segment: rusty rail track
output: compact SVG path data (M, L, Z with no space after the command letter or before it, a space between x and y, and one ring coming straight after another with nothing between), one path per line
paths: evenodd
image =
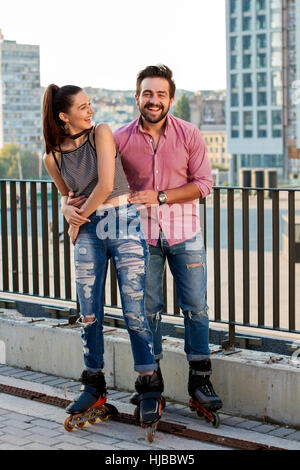
M230 437L217 435L212 433L190 429L183 425L160 420L157 428L159 431L182 437L189 439L199 440L199 441L217 444L223 446L241 450L286 450L283 448L269 445ZM64 408L70 403L70 400L48 395L38 392L2 384L0 384L0 393L8 394L59 407ZM119 413L118 417L111 417L112 420L127 424L138 425L133 415L125 413Z

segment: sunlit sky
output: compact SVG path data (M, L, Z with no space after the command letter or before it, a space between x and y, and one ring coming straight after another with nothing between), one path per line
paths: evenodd
M134 89L137 72L146 66L161 63L168 65L173 71L177 87L193 91L208 89L221 89L226 87L225 4L225 0L153 0L146 2L139 0L59 0L0 0L0 28L6 40L15 40L19 43L40 45L41 73L41 85L46 86L50 83L55 83L61 86L65 84L75 84L82 87L89 86L113 89Z

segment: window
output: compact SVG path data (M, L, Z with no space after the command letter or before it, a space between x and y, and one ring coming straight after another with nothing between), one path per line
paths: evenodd
M283 93L282 90L282 75L281 71L272 71L271 74L271 101L272 105L278 106L282 106Z
M243 31L247 31L251 30L252 24L252 18L247 16L248 17L243 17L243 22L242 27Z
M230 39L230 45L231 51L237 51L238 49L238 40L237 36L232 36Z
M234 138L238 138L239 136L239 114L237 111L233 111L232 113L231 111L231 137Z
M239 106L239 104L238 93L231 93L231 107L235 107Z
M249 138L253 136L253 127L252 129L253 121L253 115L252 111L246 111L243 113L244 117L244 138Z
M256 38L257 38L257 49L266 49L267 47L267 35L265 34L258 34Z
M233 14L237 13L237 0L230 0L230 13Z
M282 0L270 0L270 8L273 9L279 9L281 8L281 4Z
M265 10L266 8L266 0L256 0L256 10Z
M231 88L233 89L237 89L238 87L238 75L236 74L231 74L230 78L231 84Z
M267 111L258 111L257 116L257 134L259 138L263 138L267 137Z
M252 55L250 54L244 54L243 57L243 68L251 68L252 64Z
M265 53L260 53L258 54L257 55L257 68L265 68L267 65L267 54Z
M243 83L244 89L247 88L252 88L253 85L252 80L252 74L250 73L247 73L243 74Z
M258 88L265 87L267 86L267 74L264 72L262 72L257 74L257 84Z
M247 92L245 93L244 94L244 106L252 106L252 93Z
M237 18L231 18L230 21L230 32L236 32L237 30Z
M257 15L256 20L256 29L258 30L262 29L266 29L266 15Z
M277 48L281 50L282 46L282 33L280 32L274 32L272 33L271 34L271 47L273 48Z
M257 105L260 106L266 106L267 104L267 93L265 92L258 92L257 95Z
M271 51L271 66L274 67L281 67L282 63L282 52L279 50Z
M251 9L251 0L243 0L242 6L243 8L243 12L249 12Z
M281 28L282 18L280 9L279 11L275 10L277 11L271 11L270 18L270 27L273 29L277 28Z
M252 41L252 36L250 35L246 35L244 36L243 37L243 49L245 50L249 50L251 49Z
M282 111L280 110L272 110L272 136L276 138L277 137L282 137Z
M238 68L238 56L236 55L231 55L231 69L234 70Z

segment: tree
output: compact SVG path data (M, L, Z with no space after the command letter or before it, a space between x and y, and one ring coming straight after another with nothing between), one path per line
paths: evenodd
M190 121L190 106L188 98L184 92L183 92L179 99L176 101L174 114L175 116L187 121Z
M39 179L40 158L38 154L27 149L21 150L18 144L6 144L0 151L0 177L3 179Z

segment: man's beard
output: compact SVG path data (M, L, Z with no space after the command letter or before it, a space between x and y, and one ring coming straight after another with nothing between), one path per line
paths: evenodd
M149 105L142 109L139 106L140 112L141 114L146 121L150 123L157 123L164 119L168 113L170 106L168 106L167 110L162 106L160 106L161 110L161 114L155 118L151 118L147 112L147 107L152 107Z

